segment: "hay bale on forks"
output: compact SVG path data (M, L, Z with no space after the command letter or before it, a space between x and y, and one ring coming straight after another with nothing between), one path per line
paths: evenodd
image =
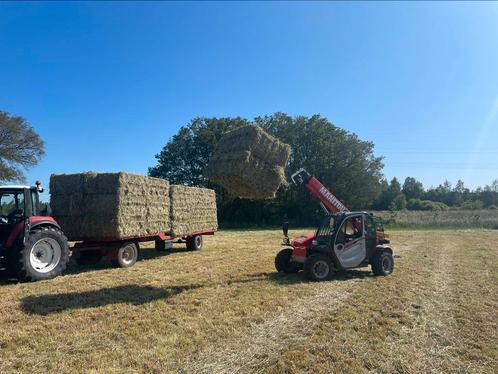
M189 233L206 230L216 230L218 226L217 217L216 196L214 190L203 188L190 187L181 185L170 185L170 198L171 208L170 212L171 230L172 235L176 237Z
M256 199L265 199L274 198L276 192L280 186L286 184L284 170L291 151L290 146L269 135L259 127L250 125L227 133L221 138L212 157L204 171L204 175L212 181L220 185L232 194L241 198Z
M148 235L163 231L169 231L169 182L163 179L153 178L121 172L117 173L97 173L89 172L66 175L52 175L50 179L51 206L54 218L58 221L68 238L73 239L113 238L120 239Z

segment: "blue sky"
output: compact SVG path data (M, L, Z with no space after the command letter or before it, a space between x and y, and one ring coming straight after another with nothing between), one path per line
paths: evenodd
M156 163L154 157L177 130L196 116L242 116L248 118L280 111L293 115L323 114L335 124L376 143L376 154L385 156L385 174L387 178L413 176L422 181L426 187L461 178L469 188L487 184L498 177L498 3L492 3L234 3L0 3L0 109L27 118L45 140L47 154L40 164L27 173L29 183L39 178L47 185L50 173L124 170L143 174Z

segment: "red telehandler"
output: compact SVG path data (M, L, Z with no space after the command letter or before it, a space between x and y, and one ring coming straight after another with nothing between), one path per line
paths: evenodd
M319 281L330 279L336 271L354 268L365 267L370 265L375 275L388 275L392 273L394 266L392 249L386 246L389 242L379 219L366 212L350 212L346 206L341 202L318 180L304 169L300 169L289 177L291 182L298 186L303 185L315 196L319 199L326 213L324 218L315 232L311 232L291 241L287 238L287 229L284 228L284 247L277 255L275 259L275 265L278 272L295 273L302 270L309 279Z

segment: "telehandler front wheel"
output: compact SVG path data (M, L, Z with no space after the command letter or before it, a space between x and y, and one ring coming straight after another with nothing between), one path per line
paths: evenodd
M322 281L330 279L334 273L334 269L332 261L329 256L322 254L313 254L308 257L304 265L304 272L307 278L313 281Z
M298 264L291 262L292 254L292 249L288 248L284 248L276 255L275 260L275 267L278 272L291 273L296 273L302 268Z

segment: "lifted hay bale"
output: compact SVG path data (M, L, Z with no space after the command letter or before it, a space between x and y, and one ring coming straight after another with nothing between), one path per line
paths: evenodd
M118 173L90 173L52 175L50 179L51 206L54 218L58 221L66 235L71 240L79 239L110 238L121 239L147 235L169 230L169 181L122 172Z
M216 230L218 226L217 217L216 196L214 190L203 188L190 187L181 185L170 185L170 190L169 188L171 208L170 212L171 232L174 237L183 236L188 233L205 230Z
M213 155L204 171L204 175L212 181L222 186L232 194L241 198L254 199L265 199L274 198L279 187L285 184L284 168L290 155L291 150L289 145L281 142L268 134L259 127L251 125L226 133L220 140Z

